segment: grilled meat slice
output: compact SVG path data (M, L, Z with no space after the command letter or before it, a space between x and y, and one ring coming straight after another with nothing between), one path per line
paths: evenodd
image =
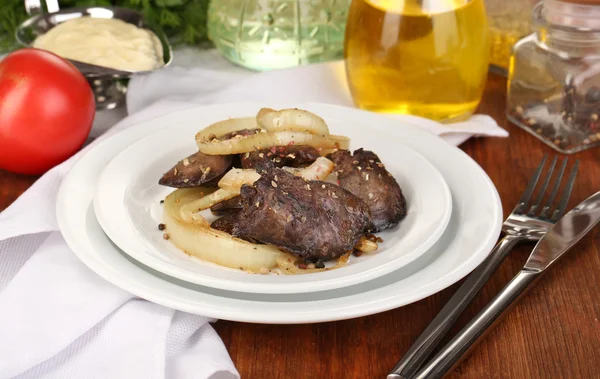
M366 203L341 187L321 181L307 181L300 177L295 176L280 168L276 168L268 161L255 167L262 177L251 186L244 185L241 190L243 208L238 214L237 222L233 229L233 235L245 239L274 245L309 262L323 261L337 257L352 250L370 222L370 213Z
M369 206L372 217L372 223L369 227L371 232L378 232L395 226L405 217L407 205L400 187L393 176L387 171L377 155L370 151L359 149L353 153L346 150L331 154L330 159L334 162L340 186L346 189L366 202Z
M270 161L277 167L281 167L285 166L292 167L297 167L314 162L320 155L317 149L311 146L278 146L273 148L242 154L241 157L241 164L243 169L251 169L261 162Z
M230 168L232 161L232 156L222 155L206 155L200 152L196 152L180 161L163 175L159 181L159 184L171 187L180 188L198 187L204 185L208 186L212 185L215 186L218 181Z

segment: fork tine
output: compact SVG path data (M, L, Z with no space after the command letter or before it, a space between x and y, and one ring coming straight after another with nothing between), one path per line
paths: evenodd
M530 180L525 191L522 196L517 205L513 211L513 213L522 213L530 199L533 193L538 181L540 177L544 166L547 159L547 154L546 154Z
M574 185L575 180L578 169L579 164L579 160L577 160L571 172L567 183L563 192L562 197L557 207L553 213L551 220L556 221L561 217L564 213Z
M552 206L558 192L566 167L569 158L565 158L562 163L560 170L556 179L555 180L551 193L548 199L539 216L541 218L549 218L550 214L550 210Z
M530 216L534 216L536 211L541 203L546 192L546 190L552 177L553 172L558 158L559 157L555 156L551 163L542 185L538 193L536 202L530 208L527 214Z

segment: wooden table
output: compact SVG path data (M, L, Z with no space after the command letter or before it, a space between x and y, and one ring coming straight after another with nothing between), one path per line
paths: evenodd
M551 271L450 377L458 378L600 378L600 227L586 238ZM220 321L215 326L243 378L253 379L298 378L332 379L351 378L361 379L383 378L455 291L456 285L411 305L380 314L347 321L292 326L260 325ZM528 179L544 154L554 152L527 133L508 123L504 115L506 83L504 78L491 74L479 112L492 115L512 135L506 139L495 138L473 139L460 146L483 167L497 187L507 215L517 201ZM507 283L525 262L531 246L522 246L512 253L462 318L458 326L463 325ZM574 155L581 161L579 174L570 202L570 208L600 188L600 148ZM0 210L6 207L37 179L0 171Z

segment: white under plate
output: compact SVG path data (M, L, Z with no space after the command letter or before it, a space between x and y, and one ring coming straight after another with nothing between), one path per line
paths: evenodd
M57 202L57 216L63 236L76 255L92 270L110 282L140 297L176 309L205 316L237 321L265 323L305 323L338 320L368 315L403 306L431 295L455 283L475 268L487 255L497 240L502 222L501 203L496 190L484 171L466 154L426 131L405 125L386 117L358 110L319 104L281 104L277 108L294 106L307 109L325 117L344 119L366 125L374 131L386 131L427 158L443 175L450 188L453 204L451 220L443 235L426 254L405 267L377 279L359 285L334 290L295 294L256 294L227 291L196 285L169 277L144 266L119 250L103 232L95 217L92 202L98 177L108 162L122 150L139 140L170 125L189 122L205 112L223 112L236 108L254 109L260 105L243 103L202 107L176 112L130 128L100 143L80 158L63 182Z
M450 191L441 173L422 156L387 133L376 133L366 124L321 113L332 133L350 137L352 149L363 148L374 151L400 184L408 205L407 215L397 227L378 234L384 241L376 253L351 258L347 266L335 270L301 275L260 275L221 266L189 256L165 239L156 226L163 221L161 200L174 189L158 185L158 179L179 160L197 151L194 136L204 126L231 117L245 117L257 114L259 107L234 107L227 109L202 110L184 123L171 123L169 127L140 140L117 155L105 168L97 185L94 200L94 212L104 231L117 246L136 260L160 272L188 282L225 290L258 293L294 293L322 291L354 285L382 276L400 268L420 257L440 238L450 219L452 204ZM210 220L215 218L208 210L203 215ZM143 124L151 125L157 122L151 119Z

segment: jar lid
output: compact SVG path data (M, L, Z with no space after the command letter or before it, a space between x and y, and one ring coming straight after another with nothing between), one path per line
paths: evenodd
M570 27L584 29L600 29L600 2L596 0L545 0L543 3L543 10L544 18L550 23Z

